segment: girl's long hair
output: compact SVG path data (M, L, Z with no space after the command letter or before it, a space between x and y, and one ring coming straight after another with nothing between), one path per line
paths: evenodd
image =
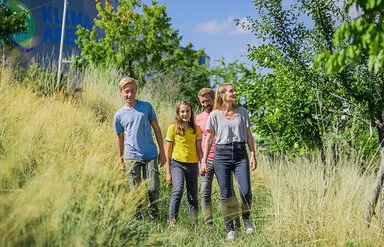
M183 121L180 117L179 115L180 107L181 105L185 105L189 106L191 114L189 124L192 129L194 135L196 132L196 130L195 119L191 102L187 101L181 101L176 104L176 115L175 120L176 130L176 134L180 135L184 135L186 129L183 128Z
M220 95L225 93L227 89L225 88L228 86L232 86L233 88L233 85L229 83L221 83L216 90L216 92L215 97L213 110L220 109L222 108L223 104L223 100Z

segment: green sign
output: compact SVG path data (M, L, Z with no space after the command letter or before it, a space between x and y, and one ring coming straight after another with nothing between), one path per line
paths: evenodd
M6 6L12 11L17 13L21 13L25 11L27 12L26 23L27 21L27 26L28 28L26 33L23 33L15 35L14 36L13 38L15 42L24 48L27 48L32 46L33 37L35 36L35 21L33 16L32 13L29 8L22 3L18 1L10 0L12 1L6 1Z

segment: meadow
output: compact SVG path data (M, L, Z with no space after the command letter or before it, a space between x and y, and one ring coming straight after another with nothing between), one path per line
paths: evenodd
M218 186L214 182L214 226L210 228L204 226L201 218L197 227L190 226L187 211L187 205L184 195L177 226L170 228L167 223L168 205L172 187L165 184L165 170L160 168L161 182L160 220L152 221L146 216L141 220L133 219L136 202L146 200L144 185L140 192L134 194L129 191L126 176L119 170L112 123L114 113L122 105L117 86L119 79L113 72L90 69L81 80L82 90L69 97L60 92L46 96L37 94L29 82L17 84L13 70L1 69L0 101L0 246L220 246L224 245L233 246L384 246L384 235L379 226L379 219L374 217L368 228L364 218L364 214L375 178L376 160L368 161L363 172L360 166L359 156L343 155L336 170L328 174L326 182L323 178L323 167L320 157L316 153L293 160L283 157L279 158L258 154L258 168L252 174L253 207L252 216L256 231L249 235L240 230L234 242L224 242L226 234L221 216ZM158 115L160 125L164 135L167 127L174 120L174 103L171 95L177 93L172 82L168 84L154 84L139 91L138 98L152 102ZM56 83L47 80L46 85Z

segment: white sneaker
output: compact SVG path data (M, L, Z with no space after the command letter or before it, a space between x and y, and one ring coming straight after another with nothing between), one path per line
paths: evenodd
M246 231L247 234L251 234L254 230L254 228L252 227L246 227L245 231Z
M232 241L235 240L235 232L233 231L229 231L227 234L226 240L228 241Z
M176 219L173 219L169 221L169 227L175 227L176 223Z

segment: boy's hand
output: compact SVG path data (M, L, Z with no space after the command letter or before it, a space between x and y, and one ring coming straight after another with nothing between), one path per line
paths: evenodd
M161 168L162 167L163 167L166 162L166 158L164 153L163 152L159 152L158 158L158 162Z
M120 170L125 171L125 167L124 163L120 163Z

